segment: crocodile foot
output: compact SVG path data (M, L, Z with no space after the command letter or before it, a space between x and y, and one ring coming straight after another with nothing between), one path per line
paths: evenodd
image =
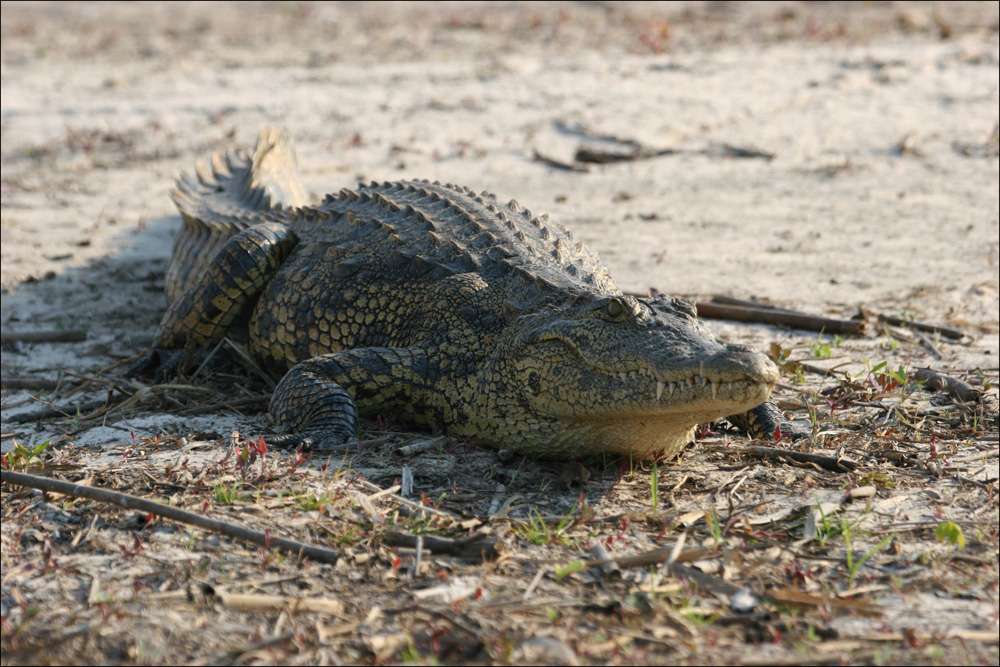
M130 378L152 375L153 384L160 384L178 374L183 357L183 350L166 350L153 348L148 354L144 355L126 371L125 376Z
M788 420L777 406L768 401L744 413L727 417L728 421L753 439L797 441L811 437L812 428L805 422Z
M291 433L268 435L263 436L266 445L287 449L320 450L338 448L357 440L357 435L342 428L317 426L305 430L299 433Z

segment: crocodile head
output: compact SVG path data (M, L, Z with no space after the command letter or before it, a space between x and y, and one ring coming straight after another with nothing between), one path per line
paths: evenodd
M504 380L491 382L488 414L506 416L496 424L496 445L543 456L562 457L612 450L640 458L677 454L692 438L697 424L750 409L766 401L779 375L771 360L745 346L722 343L698 321L693 302L662 296L644 300L622 295L580 298L569 304L547 307L516 319L494 352L490 373Z

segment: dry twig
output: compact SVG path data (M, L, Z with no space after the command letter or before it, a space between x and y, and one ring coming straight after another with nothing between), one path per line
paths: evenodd
M924 332L937 333L948 338L955 340L960 340L964 337L964 333L958 330L936 325L933 325L915 321L911 321L896 317L882 314L877 315L878 320L895 326L908 327Z
M727 319L748 322L755 322L784 325L796 328L834 334L859 335L864 332L865 324L863 320L843 320L821 317L802 313L771 308L752 308L707 302L696 302L696 308L700 317L712 319Z
M46 331L18 332L0 332L0 345L19 342L31 343L50 342L77 342L86 340L88 333L84 330L48 330Z
M747 450L748 454L759 458L784 459L789 459L797 462L815 464L826 470L839 473L850 472L857 469L860 464L851 460L784 449L758 446L754 446Z
M331 550L269 535L227 522L213 519L168 505L138 497L80 484L76 484L12 471L2 470L2 482L75 497L82 497L164 517L268 548L272 548L323 563L336 564L340 554Z
M914 371L911 376L913 380L924 383L924 388L930 391L940 391L962 402L977 402L983 397L981 392L962 380L926 368Z

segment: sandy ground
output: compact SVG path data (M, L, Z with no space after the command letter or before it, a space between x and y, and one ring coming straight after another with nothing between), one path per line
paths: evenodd
M360 180L419 178L461 183L549 214L598 251L625 291L658 290L703 299L719 293L847 318L863 309L962 329L967 335L961 342L930 336L930 345L900 329L845 340L834 357L855 372L877 362L972 374L996 385L1000 315L1000 185L997 130L1000 109L997 3L815 3L477 3L413 5L407 3L251 4L32 4L3 2L0 56L2 323L4 331L85 329L87 341L70 344L11 344L3 347L3 377L90 373L138 353L148 341L165 306L161 283L178 220L167 195L175 175L215 149L249 146L263 124L285 125L295 137L306 186L318 197ZM97 447L119 446L128 434L259 428L261 416L210 416L182 419L163 413L75 432L73 443ZM634 140L668 155L569 171L536 158L571 161L581 137L566 128ZM12 424L9 417L37 406L26 391L4 391L3 448L63 435L60 424ZM819 334L712 321L722 337L807 350ZM996 629L996 581L988 600L959 609L956 624ZM996 478L995 453L981 475ZM767 154L742 157L737 148Z

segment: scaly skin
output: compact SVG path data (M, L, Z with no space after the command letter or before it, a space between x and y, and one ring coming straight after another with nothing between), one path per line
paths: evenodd
M357 416L391 411L414 422L442 427L455 436L532 455L562 458L597 452L628 454L640 458L674 454L691 440L696 424L738 414L745 425L771 430L783 420L767 399L779 375L772 362L746 347L720 343L698 320L692 303L667 297L639 299L623 295L595 254L573 240L566 228L534 216L513 202L501 207L493 196L456 186L409 181L368 185L329 196L319 206L307 207L294 170L294 156L279 132L264 130L253 157L214 158L212 173L199 169L199 181L182 176L173 195L185 223L167 277L168 309L155 338L150 367L173 358L183 367L227 334L246 341L249 354L277 379L270 412L294 434L270 438L273 442L315 445L357 438Z

